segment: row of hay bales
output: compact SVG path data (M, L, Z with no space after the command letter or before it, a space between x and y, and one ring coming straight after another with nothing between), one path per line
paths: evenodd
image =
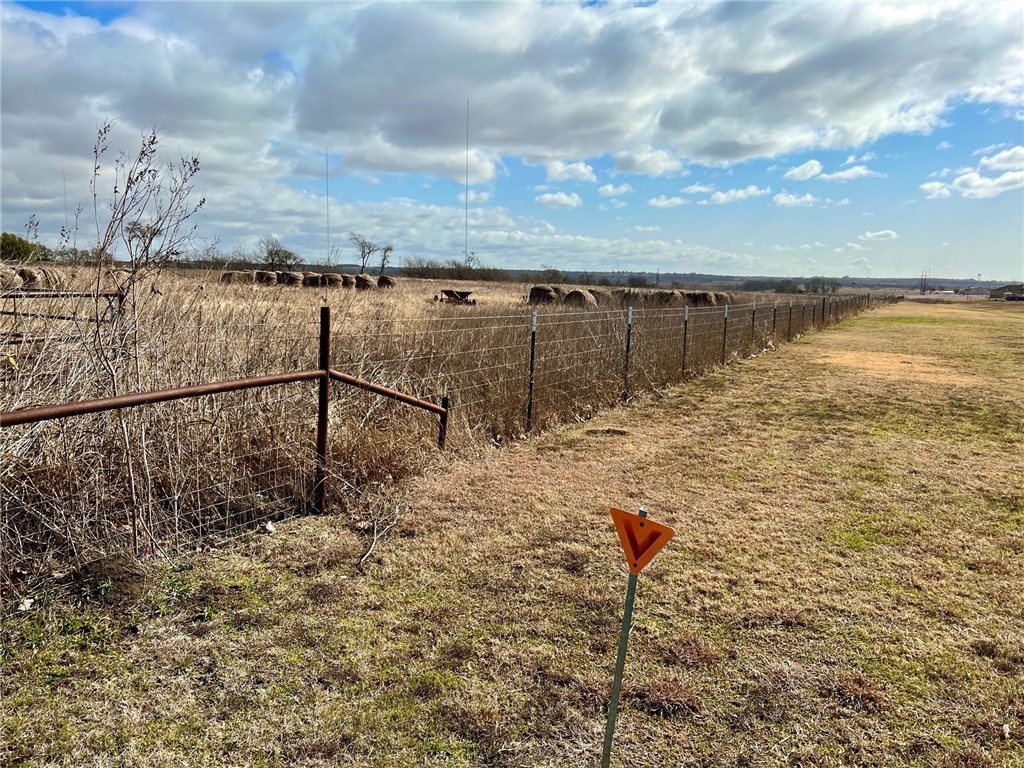
M254 271L226 271L220 274L220 284L245 284L278 285L311 287L350 288L358 290L370 290L376 288L393 288L397 284L394 278L384 275L375 277L363 274L355 275L347 274L258 270Z
M7 289L23 288L28 289L61 289L66 287L67 281L63 273L51 267L21 267L17 268L0 264L0 288Z
M631 306L667 308L676 307L713 307L733 302L733 294L725 292L664 290L652 289L617 288L609 290L600 288L578 288L570 289L560 286L539 285L531 288L528 299L531 304L547 304L560 303L574 307L591 308L605 307L616 308Z

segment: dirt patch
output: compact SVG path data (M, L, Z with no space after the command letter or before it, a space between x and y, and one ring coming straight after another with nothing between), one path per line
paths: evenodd
M869 351L864 352L836 349L821 350L819 360L828 365L836 365L856 369L871 376L882 379L908 381L930 384L943 384L970 387L976 386L981 383L978 377L966 375L951 371L948 364L936 357L921 355L911 355Z

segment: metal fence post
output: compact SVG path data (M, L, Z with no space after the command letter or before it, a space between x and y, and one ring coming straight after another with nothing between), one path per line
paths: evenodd
M750 348L750 352L753 353L755 339L756 323L756 312L757 306L755 300L752 304L752 318L751 329Z
M722 366L726 364L727 335L728 315L728 304L724 305L723 330L722 352L721 359Z
M623 398L629 398L629 373L631 346L631 341L633 321L633 308L631 305L628 309L626 342L625 347L624 384Z
M537 312L533 311L532 316L529 369L529 376L527 406L526 419L526 432L532 431L533 401L535 382L535 362L537 327Z
M684 379L686 374L687 341L688 323L688 306L684 308L683 344L682 355L682 372Z
M821 325L824 329L826 322L826 305L827 297L823 296L822 302L822 306Z
M440 449L444 449L446 440L448 423L450 408L450 399L448 395L443 395L441 404L444 409L444 413L440 414L439 422L438 445Z
M811 327L812 329L816 327L816 301L812 303L812 318Z
M788 322L787 341L792 341L792 330L793 308L793 304L792 299L789 303Z
M773 305L772 333L773 343L778 340L776 338L777 311L777 300Z
M321 514L325 512L328 429L328 419L330 384L330 306L322 306L320 312L319 367L323 375L319 381L316 443L316 466L314 490L314 507L316 512Z

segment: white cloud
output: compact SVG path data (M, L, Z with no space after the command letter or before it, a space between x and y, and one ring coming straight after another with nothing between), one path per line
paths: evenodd
M713 204L726 204L747 199L753 197L758 197L771 193L770 187L764 188L759 188L754 185L749 185L744 188L736 188L728 190L724 192L716 192L711 196L710 201Z
M638 225L633 227L633 231L640 232L661 232L661 227L656 225L652 226L646 226Z
M844 166L852 164L858 161L856 155L848 155L846 159L842 164Z
M979 163L980 167L996 171L1017 171L1024 170L1024 146L1019 145L999 152L993 156L983 156Z
M992 152L1011 146L1010 142L999 142L1001 143L996 143L977 149L972 152L972 156L987 155Z
M774 196L773 201L776 206L783 207L809 207L820 201L809 193L799 196L788 193L784 190Z
M935 171L929 174L929 178L944 178L953 173L952 169L944 167L939 171Z
M632 188L627 182L618 186L615 186L611 184L606 184L598 188L598 194L602 197L617 197L632 192Z
M664 195L661 195L648 201L647 205L659 208L669 208L687 204L689 201L677 196L673 197L668 197Z
M597 210L605 211L627 207L627 203L622 201L617 198L612 198L606 203L600 203Z
M649 146L644 148L632 151L623 151L615 154L615 171L622 172L660 176L680 171L683 163L669 151L658 149L654 149Z
M895 239L899 236L894 230L881 230L876 232L866 231L857 237L860 240L865 241L888 240Z
M944 140L940 142L936 145L936 149L941 150L947 150L952 148L954 145L949 142Z
M875 177L885 177L884 173L874 171L863 165L858 165L830 174L821 174L816 178L829 181L845 182L862 178Z
M860 157L860 162L868 162L876 158L876 153L869 151L865 153Z
M680 191L686 194L705 194L714 191L714 184L695 183L684 188Z
M950 185L962 198L990 198L1006 192L1024 187L1024 171L1007 172L997 177L985 177L976 172L972 171L956 178Z
M471 204L484 204L490 201L492 196L491 193L486 191L478 192L474 190L469 190L469 197L468 202ZM458 196L458 201L464 203L466 202L466 192L461 192Z
M546 162L545 167L548 181L561 182L573 180L586 182L597 183L597 178L591 166L584 162L567 163L557 160Z
M949 184L938 182L928 182L918 186L923 191L928 199L940 199L949 198L951 194L949 190Z
M872 250L869 248L855 243L847 242L844 246L833 249L833 252L838 253L854 251L859 251Z
M582 200L579 195L575 193L556 192L554 193L544 193L535 198L535 202L541 205L552 208L570 209L582 207Z
M799 166L791 168L784 174L784 178L788 179L806 181L820 174L823 168L822 164L815 159L811 159Z
M981 158L978 169L969 167L961 168L954 172L955 178L950 182L927 182L918 186L929 199L948 199L955 193L963 198L974 199L992 198L1006 192L1024 187L1024 147L1019 145L999 151L996 155L986 155ZM993 171L1006 171L998 176L985 176L979 171L983 168ZM930 174L930 177L944 178L950 174L950 170L944 168L941 172ZM983 149L991 152L1000 145L992 145Z
M53 6L53 14L3 2L2 220L5 229L17 231L30 213L38 213L51 237L63 222L61 168L67 169L69 193L87 184L94 127L106 116L116 116L114 147L129 146L147 126L159 125L167 147L202 151L201 189L210 190L199 231L229 247L263 231L315 233L324 203L315 193L295 193L296 179L310 190L323 171L323 147L330 147L333 172L389 182L389 174L418 173L462 181L465 170L464 93L472 96L470 181L482 185L522 163L539 165L565 158L615 157L616 170L657 175L681 172L683 158L724 168L744 160L862 147L890 135L928 134L965 98L998 108L1021 109L1020 9L1012 4L874 5L781 4L752 6L665 4L613 13L558 3L505 4L141 3L124 6L120 21L105 25Z
M834 203L836 207L843 207L849 205L851 201L849 198L844 198Z

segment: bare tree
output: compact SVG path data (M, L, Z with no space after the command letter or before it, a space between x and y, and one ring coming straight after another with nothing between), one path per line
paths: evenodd
M373 242L361 234L354 232L350 232L349 239L355 247L359 250L360 268L360 274L365 273L368 266L374 254L381 250L381 246Z
M380 248L380 266L378 276L382 275L389 262L391 255L394 250L394 246L392 244L388 244Z
M290 270L296 267L301 261L301 257L283 246L277 238L270 236L266 236L260 239L256 248L256 257L270 270Z

